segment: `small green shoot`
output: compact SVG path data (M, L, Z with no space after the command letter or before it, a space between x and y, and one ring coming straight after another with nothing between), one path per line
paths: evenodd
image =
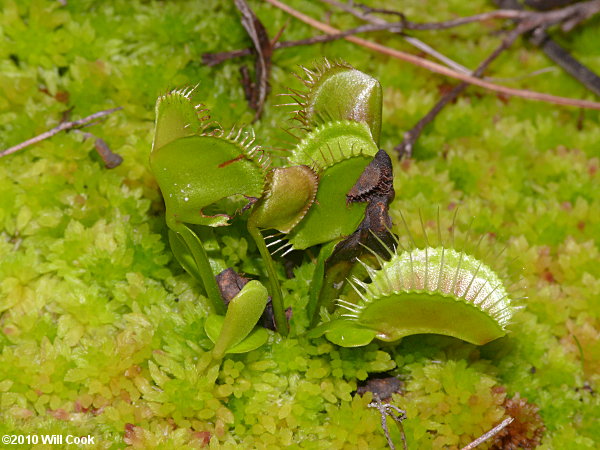
M214 360L221 360L227 353L243 353L251 351L259 347L265 343L268 337L268 332L263 328L254 329L265 308L268 297L267 289L259 282L254 280L247 283L235 297L229 303L225 317L217 315L210 315L205 322L205 330L209 338L215 345L212 351Z

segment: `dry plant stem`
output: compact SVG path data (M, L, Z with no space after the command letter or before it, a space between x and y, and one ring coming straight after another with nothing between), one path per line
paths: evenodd
M393 149L398 152L398 157L401 159L405 157L411 158L415 143L419 138L423 130L441 111L445 106L453 101L467 88L469 84L463 82L456 86L449 92L443 96L425 116L410 130L404 134L403 141ZM508 35L502 42L477 68L472 74L476 77L481 77L486 69L500 54L511 46L520 34L515 30Z
M510 88L485 81L472 76L463 74L438 64L408 53L394 49L363 39L353 36L347 36L345 39L369 49L410 63L434 72L472 84L486 89L491 91L532 100L542 101L555 104L584 108L589 109L600 110L600 103L591 101L561 97L528 90ZM329 34L334 34L340 32L337 29L303 14L278 0L265 0L265 1L313 27Z
M529 37L529 41L543 50L549 58L584 85L587 89L600 96L600 77L584 65L572 57L570 53L554 41L544 30L550 25L545 24L534 30ZM349 5L335 0L320 0L321 2L335 6L349 13L362 20L378 24L389 23L382 19L370 15L370 13L382 13L404 17L402 13L390 10L371 8L361 5L355 5L362 9L362 13ZM571 14L577 16L576 12L581 11L581 17L595 13L596 3L589 2L562 10L558 17L554 11L551 22L559 17L567 17ZM510 18L506 12L512 10L522 11L522 5L517 0L495 0L502 13L495 18ZM417 24L405 21L406 29L422 30L431 24ZM461 65L457 63L452 64L428 52L450 67L460 72L463 71ZM523 17L519 17L514 20L520 21L536 19L535 13L525 12ZM455 21L440 22L447 28L451 24L460 25L459 20ZM472 17L489 18L494 12ZM411 37L403 36L406 41L410 42ZM556 6L565 6L560 0Z
M365 21L369 21L372 25L365 25L335 34L318 36L311 38L293 41L276 42L272 45L273 50L333 41L359 33L377 31L387 31L400 33L404 30L442 30L470 23L492 19L539 20L535 13L519 11L510 9L503 9L468 17L448 21L433 23L417 23L404 20L399 22L390 22L368 15L372 12L381 12L403 16L401 13L371 8L363 8L366 12L359 12L350 5L334 0L321 0L322 2L339 8ZM468 74L469 70L460 64L448 58L418 39L411 36L403 36L405 41L430 55L457 71ZM252 54L252 49L248 48L216 53L205 53L202 57L204 65L212 66L219 64L226 60ZM559 14L553 13L549 24L553 24L559 19L567 16L573 13L573 8ZM595 2L587 2L585 6L585 15L593 14ZM564 67L568 71L572 73L572 69ZM581 4L575 10L581 10ZM598 92L593 88L589 88L593 91Z
M600 77L595 73L572 56L569 51L554 41L550 35L548 35L544 27L539 27L531 32L528 38L529 42L540 48L546 55L550 59L582 84L589 90L600 97ZM518 0L495 0L494 2L500 9L507 9L522 10L523 6ZM555 6L564 6L564 0L558 0L555 2L549 3L545 0L543 4L539 4L531 3L529 6L539 9L541 7L548 8Z
M364 25L341 32L332 34L321 35L305 39L290 41L277 42L273 44L273 50L288 48L306 45L311 45L319 43L324 43L344 38L352 35L366 32L383 31L400 32L400 28L397 23L390 23L384 22L368 25ZM202 55L202 62L208 66L215 66L229 59L251 55L254 51L249 48L215 53L206 53ZM461 65L441 54L423 42L413 37L405 36L405 40L417 48L429 54L449 66L460 72L469 73L470 71Z
M106 116L112 113L122 109L122 107L118 107L112 109L101 111L81 119L73 121L62 122L58 125L50 130L7 149L0 152L0 158L16 152L37 143L49 138L59 133L59 132L81 127L95 120Z
M250 107L256 111L254 120L258 120L261 116L269 89L269 82L271 67L271 58L273 50L272 45L265 28L245 0L235 0L235 4L241 14L241 22L248 34L254 46L254 52L256 53L255 70L255 82L251 81L246 67L242 74L242 81Z
M397 28L396 24L390 24L385 22L381 24L365 25L335 34L331 34L321 35L305 39L291 41L275 42L272 48L274 50L334 41L355 34L372 31L393 31ZM418 49L424 52L457 71L468 74L472 71L440 53L419 39L409 36L403 36L404 40ZM214 53L206 53L202 55L202 63L210 67L217 65L229 59L251 55L253 50L249 48L230 51Z
M273 44L273 50L298 46L309 45L328 42L340 39L351 35L365 32L386 30L390 28L390 23L383 25L365 25L342 32L317 36L305 39L290 41L277 42ZM205 65L212 66L219 64L226 60L244 56L251 55L253 50L248 48L225 52L211 53L206 53L202 55L202 60Z
M534 12L511 9L501 9L466 17L446 21L426 23L418 23L407 21L402 13L375 8L363 7L365 12L359 16L351 11L352 7L335 0L320 0L325 3L336 6L361 18L366 20L368 13L373 12L381 12L400 16L401 20L398 24L405 30L443 30L467 24L495 19L511 19L520 22L529 22L532 29L542 25L547 27L564 22L565 30L571 29L576 24L600 11L600 0L593 0L579 3L556 10L545 12Z
M391 438L387 424L387 416L390 416L397 424L401 437L403 445L403 450L408 450L406 438L403 427L402 422L406 417L405 411L404 411L397 407L388 403L383 403L377 394L374 394L374 399L368 406L368 407L377 409L381 416L381 425L388 444L391 450L395 450L395 446Z
M395 26L387 30L393 32L398 32L401 37L408 43L416 48L429 55L451 68L461 73L470 74L471 70L442 54L421 40L414 37L403 34L401 29L398 29L398 23L391 23L379 18L357 10L352 5L333 0L319 0L322 2L339 8L344 11L349 13L362 20L374 24L382 25L386 24ZM402 17L404 17L401 13L389 11L389 13ZM374 9L370 8L370 11L375 11Z
M471 450L475 448L480 444L484 442L494 436L498 433L504 428L514 421L513 417L509 417L504 420L499 424L460 450Z

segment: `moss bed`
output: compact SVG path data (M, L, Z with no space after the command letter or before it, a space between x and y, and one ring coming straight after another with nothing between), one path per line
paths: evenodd
M457 227L464 232L474 215L473 239L487 234L483 247L505 251L492 262L524 296L507 336L482 347L439 336L411 336L394 345L378 343L355 349L340 349L322 338L309 340L301 336L308 324L303 311L313 267L308 258L284 284L285 302L294 309L291 337L284 339L272 333L268 344L248 354L227 356L219 371L203 372L209 342L203 328L207 308L194 282L176 263L168 246L161 195L148 167L156 98L170 89L199 83L195 95L224 126L250 122L253 116L244 99L237 70L252 60L232 60L214 68L202 66L201 53L243 48L249 43L232 3L215 0L177 1L112 0L108 1L0 0L0 148L7 148L55 126L67 108L75 119L119 105L124 109L89 129L125 159L117 169L106 170L91 141L76 133L63 133L0 160L0 434L96 436L94 448L313 448L386 448L378 411L368 407L372 394L355 395L358 386L372 376L395 375L403 381L402 391L393 395L392 403L408 412L404 425L409 449L461 448L508 416L506 400L517 396L539 407L540 422L530 413L524 434L545 428L539 449L596 449L600 444L600 399L597 393L600 367L600 113L494 95L472 88L440 116L417 143L414 160L394 164L396 197L390 212L400 234L400 210L408 219L410 229L419 230L418 210L433 218L439 205L444 224L460 204ZM275 52L271 92L280 93L300 83L289 74L323 56L343 59L380 80L384 89L383 147L391 154L403 135L426 112L452 81L342 41ZM428 44L473 69L498 44L499 21L419 34ZM494 6L485 1L424 2L411 0L377 2L404 11L412 21L432 21L487 11ZM252 276L263 272L256 249L239 226L218 231L219 251L227 265ZM494 64L490 74L497 78L519 77L553 65L537 50L521 41ZM539 75L505 81L507 85L580 98L594 98L558 68ZM558 37L581 61L600 72L600 20L596 18L568 35ZM288 124L289 112L272 106L279 100L271 94L262 120L255 127L261 143L276 148L290 146L279 127ZM273 36L289 18L264 2L249 2ZM293 19L286 26L284 40L302 39L316 33ZM318 2L287 2L318 19L325 19L326 9ZM410 51L399 38L380 33L369 38ZM348 16L335 13L333 23L346 29L355 24ZM391 426L392 439L400 445L400 432Z

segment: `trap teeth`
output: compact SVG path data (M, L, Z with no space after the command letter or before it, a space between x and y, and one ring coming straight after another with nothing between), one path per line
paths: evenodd
M302 73L296 76L304 86L304 91L289 88L290 96L299 108L293 115L293 119L298 120L309 129L313 129L324 123L340 120L347 120L366 123L369 127L375 141L378 142L381 128L382 96L382 87L376 79L356 69L343 61L332 61L324 59L311 69L300 66Z
M413 334L430 333L452 336L477 345L482 345L506 334L506 327L510 322L514 308L502 281L494 271L482 262L467 254L443 247L428 247L397 253L377 270L363 263L371 279L370 284L354 278L349 282L359 299L356 305L340 300L336 301L341 310L340 320L348 322L347 334L357 330L372 330L380 340L391 341ZM337 340L342 336L340 330L330 335Z

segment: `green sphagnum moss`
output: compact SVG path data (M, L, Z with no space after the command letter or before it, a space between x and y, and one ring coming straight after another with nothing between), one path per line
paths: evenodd
M245 47L249 44L232 3L215 0L172 2L111 0L106 1L0 0L0 148L9 147L55 126L69 107L75 119L116 105L125 108L90 130L125 158L121 167L107 172L89 140L68 132L0 160L0 434L94 435L97 448L189 448L210 443L211 448L385 448L378 412L366 407L372 397L352 395L358 384L374 373L389 372L405 380L404 395L394 394L393 403L407 411L405 426L409 448L460 448L503 419L502 398L518 394L539 406L546 429L541 449L582 449L600 446L600 395L600 267L598 263L600 240L600 114L510 98L506 100L471 88L428 129L416 146L414 161L394 164L396 197L390 212L397 225L401 209L412 232L419 235L418 211L431 218L439 204L443 226L449 226L453 209L460 204L456 235L465 237L471 216L477 217L470 234L474 239L488 233L480 250L504 251L494 262L511 281L518 282L525 308L515 314L508 336L481 347L439 336L410 336L395 345L376 343L357 349L338 348L322 338L310 341L301 336L309 323L304 312L313 266L307 259L295 271L296 278L283 281L284 302L295 311L288 340L272 334L267 344L250 353L225 356L220 368L210 365L212 344L203 330L208 312L197 285L175 262L170 251L159 192L148 166L156 98L174 88L200 83L195 94L224 125L252 120L238 80L239 59L209 69L200 63L201 53ZM276 94L297 83L289 73L323 56L343 59L381 81L383 88L383 123L380 146L390 152L405 131L429 109L448 80L344 42L282 50L274 55L272 90ZM483 26L473 25L447 32L422 33L429 44L468 67L474 67L494 48L499 38ZM223 256L226 265L257 277L264 268L241 226L215 231L206 252ZM412 20L433 21L490 10L488 1L410 2L367 2L404 11ZM537 50L518 44L493 66L493 77L524 75L551 65ZM599 19L560 39L584 62L600 72ZM520 87L582 98L592 97L559 69L511 83ZM269 143L285 137L277 128L288 115L270 99L255 132ZM288 21L287 16L263 2L249 2L273 36ZM311 36L314 32L293 19L284 31L286 41ZM327 10L320 3L294 0L287 3L321 19ZM343 29L354 25L350 18L336 14L331 19ZM405 47L397 38L380 34L377 39ZM392 428L392 439L400 443L398 431Z

